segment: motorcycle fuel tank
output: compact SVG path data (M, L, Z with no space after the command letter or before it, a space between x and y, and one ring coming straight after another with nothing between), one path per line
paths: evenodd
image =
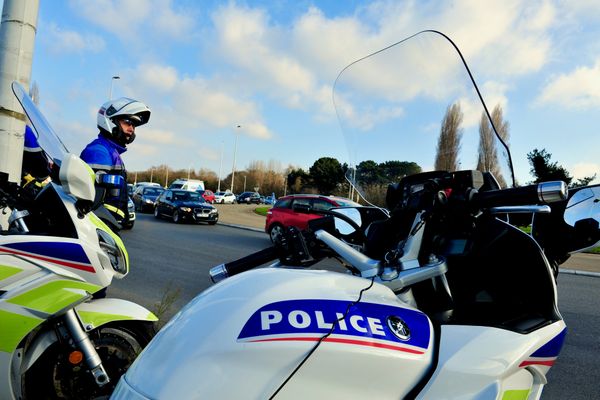
M136 361L121 381L113 398L130 398L135 395L155 399L192 398L268 398L277 392L277 398L395 398L402 398L417 384L431 367L434 335L431 323L426 315L400 301L388 288L361 278L327 271L276 269L269 268L250 271L228 279L210 288L191 301L164 327Z

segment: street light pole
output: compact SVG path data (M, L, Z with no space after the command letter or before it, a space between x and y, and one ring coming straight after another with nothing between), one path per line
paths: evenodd
M246 176L244 176L244 188L243 190L245 193L246 189Z
M235 140L234 149L234 153L232 170L231 187L231 191L233 194L234 190L234 180L236 164L236 163L237 143L239 134L239 128L241 128L241 125L237 125Z
M109 93L108 99L110 100L112 99L112 95L113 85L114 80L117 80L121 78L118 76L113 76L111 79L111 81Z
M220 187L222 170L223 152L224 147L224 143L222 140L221 147L220 166L219 170L218 181L218 185L217 192L220 192Z

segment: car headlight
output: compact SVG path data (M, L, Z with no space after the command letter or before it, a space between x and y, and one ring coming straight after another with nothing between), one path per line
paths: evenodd
M127 266L127 259L122 249L111 235L101 229L97 229L97 233L100 247L108 257L110 261L112 268L119 273L126 274L128 269Z
M189 207L180 207L180 211L181 210L185 212L191 212L192 209Z
M133 202L128 202L128 211L131 212L135 211L135 206Z
M145 199L145 203L149 204L153 204L154 202L150 199Z
M210 210L210 214L214 214L217 213L217 209L214 208Z

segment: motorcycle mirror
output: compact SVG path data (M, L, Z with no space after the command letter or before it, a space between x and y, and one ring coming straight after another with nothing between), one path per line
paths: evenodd
M354 221L358 226L362 226L362 220L360 212L355 208L337 208L330 210L336 213L344 215ZM347 222L340 218L334 218L335 228L343 235L348 235L352 234L355 230L355 228Z
M600 185L595 185L582 188L578 190L572 195L567 204L564 214L564 222L575 229L575 234L571 239L569 244L570 250L575 252L580 251L596 246L600 240Z

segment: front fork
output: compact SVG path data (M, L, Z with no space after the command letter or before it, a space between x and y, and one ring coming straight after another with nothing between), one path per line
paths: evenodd
M101 387L107 384L110 380L102 364L102 362L95 348L86 332L85 332L79 319L74 310L75 309L70 309L64 316L65 325L73 340L76 347L83 353L85 362L94 377L96 384Z

